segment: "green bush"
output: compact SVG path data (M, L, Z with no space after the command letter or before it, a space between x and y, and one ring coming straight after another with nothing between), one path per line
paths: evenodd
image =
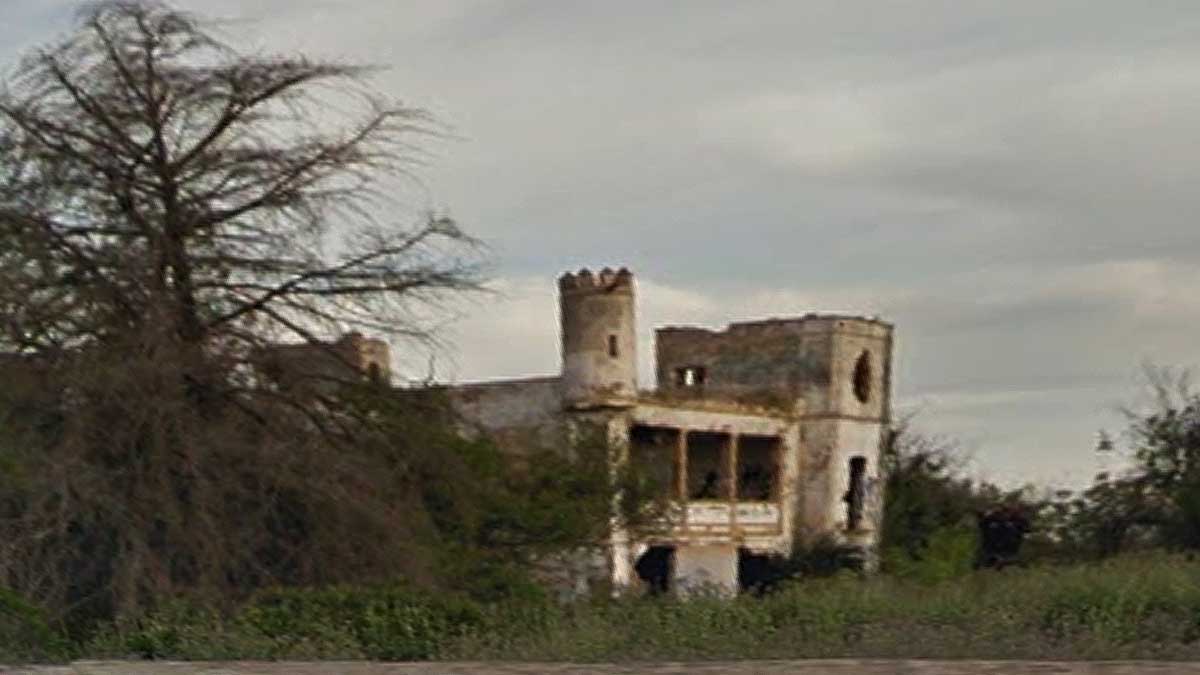
M485 609L462 596L413 589L405 585L366 587L336 587L324 589L283 589L261 592L229 617L202 605L172 602L140 619L116 623L91 641L88 652L116 657L211 659L231 658L298 659L363 658L385 660L426 660L438 657L446 643L482 626Z
M62 635L51 627L44 611L13 592L0 588L0 662L59 660L69 655L68 643Z
M928 583L938 583L964 576L972 571L979 546L978 531L968 527L942 527L933 532L924 548L914 555L900 547L893 547L884 552L883 566L892 574L899 578L915 580Z
M437 657L445 643L479 627L483 621L483 609L477 604L459 595L417 590L402 585L371 588L340 588L318 591L277 591L261 594L237 618L262 634L289 645L306 638L315 642L326 636L344 637L357 646L364 657L385 660L423 660Z
M91 637L82 651L91 657L156 659L161 658L199 658L207 659L260 657L268 650L264 641L255 643L233 630L221 612L203 603L179 599L161 602L157 609L142 617L122 619L104 626Z

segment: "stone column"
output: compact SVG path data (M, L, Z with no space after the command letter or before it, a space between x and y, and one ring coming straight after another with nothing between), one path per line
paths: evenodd
M687 446L687 429L678 428L675 463L677 468L676 483L674 487L678 508L677 514L679 519L678 526L686 537L688 529L688 469Z
M736 532L737 528L737 510L739 483L738 471L739 465L739 455L740 435L736 433L731 433L726 446L726 470L728 477L728 491L727 495L730 505L730 525L731 531Z
M677 498L682 502L686 502L688 498L688 474L687 441L687 430L682 428L678 430L676 454L675 459L678 473L676 477L676 482L675 489Z
M733 502L737 502L738 485L739 443L740 435L736 433L731 433L728 438L725 448L725 470L728 477L726 490L727 490L726 496L729 501Z

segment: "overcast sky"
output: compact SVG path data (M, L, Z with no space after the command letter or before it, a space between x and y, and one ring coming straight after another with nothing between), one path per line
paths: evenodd
M900 411L917 411L922 430L957 437L973 455L976 474L995 480L1081 484L1097 470L1096 430L1123 427L1115 407L1135 399L1142 362L1189 367L1200 361L1200 197L1200 2L1065 1L691 1L459 0L185 0L177 5L214 17L242 20L221 29L239 45L270 51L297 51L389 66L374 82L389 95L431 110L461 139L437 143L415 206L443 208L492 247L494 284L504 292L449 328L453 347L437 358L441 376L459 381L557 372L558 348L554 278L565 269L627 264L638 276L643 382L652 383L652 327L680 322L720 327L730 321L829 310L879 315L897 325L895 394ZM69 29L74 4L57 0L0 0L0 58L4 61Z

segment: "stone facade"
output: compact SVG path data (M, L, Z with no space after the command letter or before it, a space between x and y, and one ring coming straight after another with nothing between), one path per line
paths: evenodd
M363 375L382 382L390 382L391 357L388 342L375 338L366 338L361 333L351 332L340 337L337 341L325 343L276 344L262 351L259 358L261 367L267 375L283 386L321 389L333 385L350 377L359 377Z
M634 277L628 270L567 273L559 279L562 370L555 376L451 386L446 389L452 404L473 429L515 442L532 437L569 446L572 430L582 420L605 428L615 456L630 462L656 462L670 469L674 517L649 533L613 531L603 574L618 588L643 587L687 593L707 585L729 594L750 582L739 570L750 569L749 558L786 557L798 546L826 539L859 550L869 564L881 521L880 451L890 422L892 326L874 318L817 314L732 324L722 330L669 326L656 330L656 389L638 391Z

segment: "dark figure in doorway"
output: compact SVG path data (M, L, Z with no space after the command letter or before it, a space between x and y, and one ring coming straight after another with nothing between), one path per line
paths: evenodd
M691 498L701 500L708 499L716 499L719 495L719 477L716 471L709 471L705 476L704 483L700 488Z

